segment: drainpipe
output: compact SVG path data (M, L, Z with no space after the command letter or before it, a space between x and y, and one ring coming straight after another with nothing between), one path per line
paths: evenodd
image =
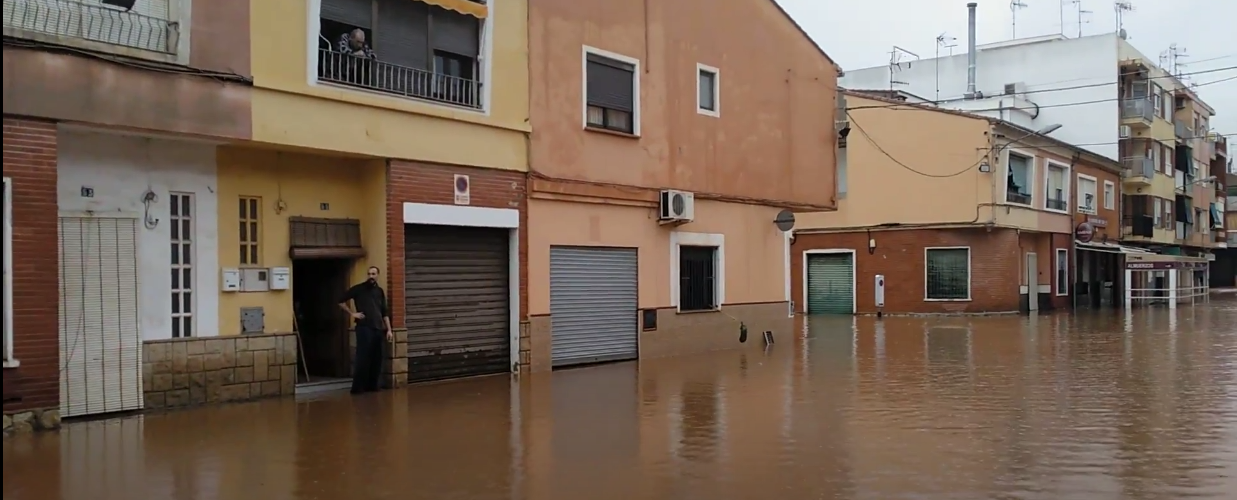
M976 42L977 2L971 2L967 4L968 10L968 76L966 98L973 99L976 94L976 69L977 63Z

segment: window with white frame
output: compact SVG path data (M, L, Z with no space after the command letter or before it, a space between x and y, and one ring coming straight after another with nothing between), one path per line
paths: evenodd
M2 216L3 220L3 298L3 363L5 367L13 366L16 362L13 352L12 297L12 229L11 179L3 176L3 199L1 204L3 212Z
M1057 296L1063 296L1068 294L1069 284L1069 254L1068 249L1060 248L1056 250L1056 276L1055 291Z
M717 309L717 258L718 248L711 246L679 246L679 311L705 311Z
M1007 163L1007 179L1006 202L1023 205L1031 205L1032 201L1034 170L1034 162L1033 157L1013 152L1009 152Z
M1096 178L1079 173L1077 181L1078 185L1077 208L1079 213L1088 214L1097 214L1097 182Z
M1163 225L1162 216L1163 218L1161 199L1157 197L1153 197L1154 221L1154 227L1163 229Z
M950 248L929 248L925 250L925 299L930 300L970 300L970 247L952 247Z
M719 69L701 64L697 64L697 71L698 113L710 116L719 116L720 110L720 88Z
M1107 210L1115 210L1115 182L1105 180L1104 183L1104 189L1103 193L1104 199L1104 208Z
M585 75L586 127L630 134L638 134L638 110L639 102L638 91L639 79L637 69L639 63L635 60L586 48Z
M194 227L193 220L194 212L192 195L187 193L170 193L169 225L171 246L171 333L173 338L191 337L194 335L193 306L194 295L193 290L193 242Z
M845 199L848 191L848 152L846 138L839 136L838 143L836 173L836 179L838 199Z
M1066 211L1068 208L1069 192L1069 166L1049 161L1047 165L1045 208L1049 210L1058 211ZM1094 191L1092 191L1092 198L1094 198Z

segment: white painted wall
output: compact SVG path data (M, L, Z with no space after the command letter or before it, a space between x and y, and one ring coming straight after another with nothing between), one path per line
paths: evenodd
M160 222L151 230L139 222L138 251L139 313L142 336L146 340L171 338L170 232L168 221L170 190L194 194L194 296L195 336L215 336L218 331L218 233L215 145L131 136L61 128L58 139L58 203L61 216L79 216L84 213L126 215L142 219L145 211L142 199L148 188L158 196L158 201L151 206L152 217ZM82 186L94 188L94 198L81 197Z
M1016 41L978 46L976 88L986 96L998 97L1008 83L1024 83L1028 92L1024 98L1039 106L1039 115L1033 119L1007 114L1006 118L1024 127L1038 129L1054 123L1064 125L1051 136L1115 159L1118 155L1118 134L1119 130L1118 51L1120 41L1114 33L1073 39L1039 38L1013 45ZM998 107L976 108L975 104L959 100L967 91L967 54L915 61L904 61L892 78L904 83L895 88L930 99L945 101L941 106L972 111ZM888 65L848 71L840 81L841 86L852 89L889 89L890 72ZM1100 85L1082 89L1046 92L1042 90L1093 84ZM981 113L998 118L1000 113L992 111ZM1091 104L1074 104L1101 100Z

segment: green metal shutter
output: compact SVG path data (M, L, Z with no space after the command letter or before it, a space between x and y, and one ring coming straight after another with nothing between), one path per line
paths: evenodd
M808 256L807 285L807 313L812 314L853 314L854 288L853 259L850 254L817 254Z

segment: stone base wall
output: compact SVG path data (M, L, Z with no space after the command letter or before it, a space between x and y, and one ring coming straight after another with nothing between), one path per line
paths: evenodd
M397 329L392 331L395 338L395 343L384 343L383 384L385 388L396 388L408 385L408 354L407 333L406 329Z
M50 408L46 409L37 409L11 412L6 412L3 416L3 431L5 438L15 434L29 433L34 431L53 430L60 428L61 421L58 408Z
M203 404L242 401L267 397L294 395L297 378L298 346L296 336L290 332L269 334L145 341L143 347L143 390L147 409L176 408Z

